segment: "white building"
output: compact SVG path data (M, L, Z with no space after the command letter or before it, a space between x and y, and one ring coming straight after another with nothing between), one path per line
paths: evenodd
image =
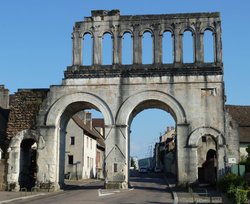
M104 151L104 148L102 144L99 144L102 139L102 137L99 132L92 128L92 122L91 113L84 112L80 112L72 117L68 123L66 130L67 131L66 138L65 153L66 151L65 158L65 172L66 178L73 179L82 179L93 178L97 177L96 167L97 161L97 156L98 156L99 165L101 159L101 154L99 149L100 145ZM97 139L99 142L98 144Z

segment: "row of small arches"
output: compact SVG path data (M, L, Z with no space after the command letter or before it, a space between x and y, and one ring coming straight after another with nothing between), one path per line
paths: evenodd
M193 33L189 30L185 30L182 35L182 43L183 63L195 63L195 41ZM174 37L171 31L167 31L162 34L162 55L161 59L163 64L169 64L174 63ZM146 30L142 35L142 64L153 64L154 46L154 37L151 32ZM133 35L129 32L124 32L122 38L122 45L121 64L128 65L133 63ZM203 49L204 57L204 62L207 63L215 62L215 49L214 36L212 30L205 30L203 35L204 51ZM111 65L113 62L113 36L107 32L102 35L102 65ZM88 66L93 64L93 39L91 33L84 33L84 40L82 48L82 64Z

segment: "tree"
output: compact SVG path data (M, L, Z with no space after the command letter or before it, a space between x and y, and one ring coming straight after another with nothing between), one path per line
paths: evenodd
M131 159L131 165L130 166L135 168L133 169L136 169L136 165L134 160L132 156Z

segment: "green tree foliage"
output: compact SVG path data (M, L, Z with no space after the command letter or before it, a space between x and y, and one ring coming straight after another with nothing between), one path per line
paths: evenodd
M130 166L133 167L135 168L133 169L136 169L136 165L134 160L132 156L131 158L131 162Z

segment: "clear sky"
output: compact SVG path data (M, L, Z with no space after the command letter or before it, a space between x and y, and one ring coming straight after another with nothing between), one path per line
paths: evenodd
M16 92L18 88L47 88L51 85L60 84L63 77L63 72L72 62L72 48L71 35L74 22L83 20L84 16L91 16L91 10L105 9L109 10L114 9L119 9L122 15L153 14L158 14L196 12L211 12L216 11L221 12L222 24L222 37L223 49L224 75L227 99L227 104L250 105L250 30L250 1L246 0L21 0L9 0L0 2L0 84L4 84L9 89L11 93ZM158 123L163 124L158 121L155 133L150 133L151 138L145 141L147 147L143 150L143 155L145 155L149 145L159 136L159 133L164 131L166 125L157 126ZM137 125L142 126L139 118L145 118L144 113L151 120L153 117L151 112L144 111L136 117L132 128ZM131 146L137 146L139 140L134 142ZM137 134L133 129L131 134ZM162 113L159 114L156 118L160 118ZM168 123L172 125L170 120Z

